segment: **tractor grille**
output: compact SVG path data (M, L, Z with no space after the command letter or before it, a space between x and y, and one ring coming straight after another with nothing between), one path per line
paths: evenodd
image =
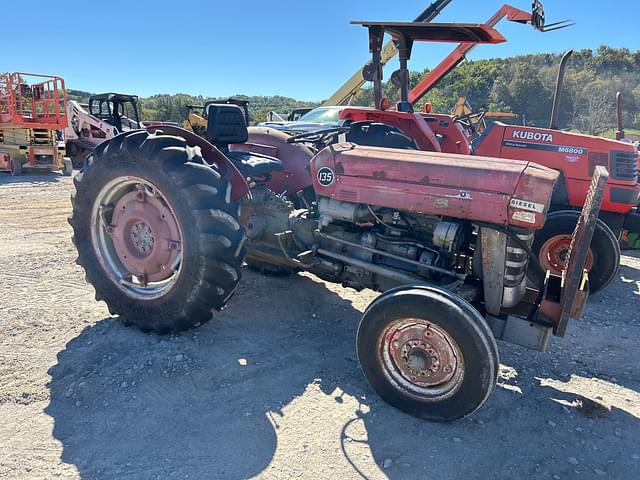
M611 171L610 173L612 178L617 180L632 181L638 181L638 167L637 165L638 159L635 153L631 152L611 152Z
M347 201L356 202L358 199L358 192L356 191L341 189L339 192L342 200Z

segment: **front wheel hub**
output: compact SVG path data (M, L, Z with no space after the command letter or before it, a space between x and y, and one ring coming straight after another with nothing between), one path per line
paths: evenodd
M572 235L557 235L546 240L540 249L539 258L540 263L544 270L549 270L552 274L561 275L565 267L569 256L569 252L572 239ZM591 249L589 249L585 264L585 268L590 271L594 263L594 257Z
M406 381L419 387L431 387L445 384L453 379L459 369L458 361L455 344L443 330L429 324L408 322L395 328L390 329L387 335L386 341L388 357L391 363L390 367L398 373Z
M128 271L148 282L156 282L165 280L175 273L172 268L180 252L180 236L177 222L168 206L159 198L141 188L136 191L132 191L122 196L116 204L113 213L111 224L107 230L112 239L115 251L120 261Z

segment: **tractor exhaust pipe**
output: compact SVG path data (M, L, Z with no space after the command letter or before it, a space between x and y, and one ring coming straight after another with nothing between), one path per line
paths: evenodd
M616 92L616 105L617 121L616 140L621 140L625 138L625 133L623 129L622 120L622 111L621 92Z
M561 60L558 73L551 116L549 128L553 130L558 130L558 123L559 109L561 101L562 93L562 89L566 66L567 62L573 53L573 48L564 53Z

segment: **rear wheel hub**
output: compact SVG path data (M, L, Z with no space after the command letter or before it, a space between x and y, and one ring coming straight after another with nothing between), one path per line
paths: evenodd
M158 188L146 180L136 177L123 176L115 178L105 185L97 195L92 214L92 239L96 254L107 275L130 297L142 300L149 300L158 298L165 294L175 285L181 268L183 251L183 237L177 218L166 198Z
M143 187L122 196L115 206L109 233L113 241L115 250L119 259L130 273L142 276L148 281L154 282L164 280L170 277L174 272L170 267L175 261L179 253L180 247L178 225L168 206L159 198L150 194Z

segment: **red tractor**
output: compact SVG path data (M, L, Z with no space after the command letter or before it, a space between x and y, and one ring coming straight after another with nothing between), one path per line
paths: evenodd
M178 127L164 126L124 133L97 146L75 183L71 223L78 259L99 300L105 300L111 313L145 331L164 333L192 328L209 320L213 309L223 309L237 288L244 259L278 267L308 271L325 280L358 290L368 288L383 292L364 312L357 334L357 353L365 376L377 392L392 405L415 416L436 421L454 420L473 413L488 400L497 382L499 363L496 338L544 351L552 334L563 336L570 318L579 318L588 294L588 279L583 269L608 173L601 167L596 168L590 196L575 232L563 277L548 275L534 288L527 287L526 270L536 259L531 250L535 233L544 226L559 173L526 161L508 161L455 154L363 146L348 142L334 143L314 154L307 164L312 180L313 198L297 197L305 207L296 209L283 190L275 191L269 186L298 172L299 157L282 153L279 158L231 147L244 144L248 137L244 115L237 105L213 104L208 107L206 139ZM498 33L488 27L472 25L367 23L377 36L389 31L402 35L435 35L444 40L494 39ZM353 131L349 126L329 134L346 135Z

